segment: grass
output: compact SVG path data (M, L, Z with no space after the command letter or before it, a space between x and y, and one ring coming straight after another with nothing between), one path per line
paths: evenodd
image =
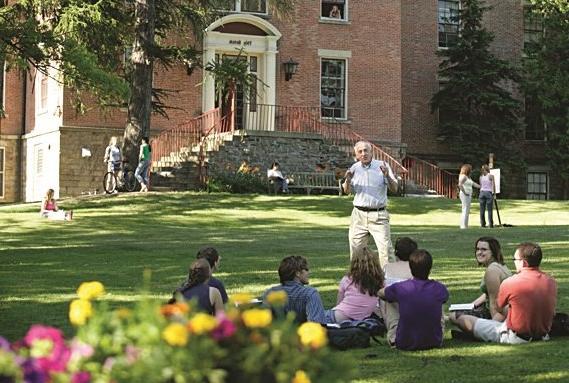
M282 256L294 254L305 255L311 263L311 284L319 289L326 307L333 306L338 282L348 266L347 230L352 199L335 196L277 196L182 193L150 194L99 197L61 201L61 206L75 210L73 222L51 222L38 218L38 204L0 206L0 334L11 340L19 339L34 322L62 327L69 336L72 332L66 316L68 304L80 282L87 280L98 280L104 283L109 293L106 298L115 304L128 304L140 297L143 270L152 269L151 294L165 301L173 289L184 279L186 270L199 247L210 244L218 248L222 256L222 270L216 275L225 282L228 292L247 291L258 294L278 281L276 270ZM458 230L460 207L458 200L435 199L391 198L392 236L412 236L435 257L432 277L446 283L451 294L449 303L461 303L473 300L479 293L479 285L483 270L474 265L473 242L481 235L494 235L501 241L507 259L511 258L516 244L526 240L539 242L544 248L543 269L553 275L559 283L558 311L569 312L569 226L566 219L569 202L504 200L499 202L502 222L516 225L508 228L480 229L474 205L471 219L472 229ZM400 352L383 345L352 351L360 360L359 377L355 382L496 382L517 380L521 382L568 382L569 378L566 362L567 339L516 346L491 345L453 341L447 331L444 348L421 352Z

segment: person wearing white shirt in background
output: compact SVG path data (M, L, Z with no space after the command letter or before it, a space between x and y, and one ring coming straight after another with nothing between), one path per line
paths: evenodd
M347 195L353 189L355 194L349 232L350 258L357 249L368 245L369 235L373 236L379 254L379 258L382 268L390 261L394 261L395 257L390 237L390 225L389 214L387 210L387 188L393 192L397 191L398 183L389 164L384 161L372 159L372 143L365 141L358 141L354 147L355 154L358 161L347 170L342 186L343 190Z
M284 177L280 169L280 165L278 162L274 161L271 166L271 168L267 172L267 178L274 181L278 186L280 191L284 193L288 193L288 186L289 180Z
M460 224L460 228L464 229L468 228L468 225L473 188L473 187L480 188L480 185L476 183L470 178L470 174L472 170L472 166L469 164L464 164L461 168L458 183L459 193L459 197L461 201L462 207L461 219Z

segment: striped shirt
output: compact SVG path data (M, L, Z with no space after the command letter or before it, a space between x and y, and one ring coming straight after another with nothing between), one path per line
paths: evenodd
M266 299L267 296L270 292L283 290L287 293L288 297L287 303L285 305L284 310L286 314L291 311L296 313L296 321L300 323L308 321L322 323L326 323L325 311L319 293L315 288L301 284L300 282L294 281L288 281L281 285L272 287L266 291L263 297L263 301L267 306Z

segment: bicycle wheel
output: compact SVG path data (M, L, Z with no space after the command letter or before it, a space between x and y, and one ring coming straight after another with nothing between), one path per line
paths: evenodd
M103 188L107 194L112 194L110 193L116 192L115 191L117 187L117 179L114 173L112 172L107 172L104 177L103 182Z
M125 187L129 192L133 192L136 188L137 184L137 179L136 179L133 171L129 171L125 173L124 174L124 179Z

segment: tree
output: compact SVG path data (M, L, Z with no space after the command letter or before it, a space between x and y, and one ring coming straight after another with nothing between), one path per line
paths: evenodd
M563 185L564 199L568 199L569 187L569 5L566 1L538 0L532 0L532 11L541 16L543 28L543 37L526 48L527 57L524 61L524 92L536 102L547 128L546 152L551 169L561 178Z
M458 17L460 25L460 35L454 45L437 53L443 60L439 67L439 77L442 83L441 88L431 99L432 112L439 112L439 128L440 136L449 147L462 161L476 165L485 164L488 153L496 153L500 167L519 166L521 159L518 142L521 137L521 123L518 115L519 103L506 88L519 80L519 75L513 66L491 53L489 47L494 38L493 34L486 30L482 24L484 13L491 8L484 6L484 1L474 0L464 0Z
M137 163L136 148L143 135L149 135L151 113L167 114L167 106L163 102L163 96L167 90L151 88L154 66L159 65L169 68L178 63L195 66L202 66L200 51L201 36L206 26L219 16L218 9L229 9L234 0L43 0L20 0L0 9L0 57L4 54L13 66L25 70L32 67L46 74L51 66L59 70L61 82L77 91L76 105L79 111L84 107L81 96L85 92L94 95L102 106L128 105L128 119L125 129L123 149L127 158L133 163ZM285 15L294 7L294 0L270 0L269 3L277 16ZM168 44L169 38L176 35L181 36L193 35L194 39L177 39L177 44ZM131 52L129 62L122 62L126 50Z

